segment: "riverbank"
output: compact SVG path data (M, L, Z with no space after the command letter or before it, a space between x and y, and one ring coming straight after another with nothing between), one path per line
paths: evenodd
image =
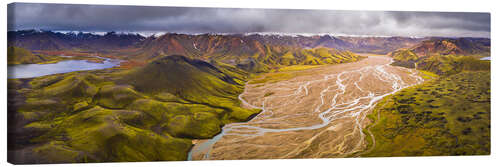
M243 106L249 108L259 108L264 111L248 122L227 124L223 128L223 132L212 139L200 142L193 147L191 154L192 160L213 159L255 159L341 157L363 149L365 145L364 140L364 134L360 131L366 124L365 116L381 98L409 86L422 82L416 71L398 67L390 66L391 59L384 56L371 56L358 62L334 65L300 71L293 71L294 78L272 82L246 84L244 93L239 96Z

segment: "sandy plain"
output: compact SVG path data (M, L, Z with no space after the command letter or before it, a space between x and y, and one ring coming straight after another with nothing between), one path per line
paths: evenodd
M253 108L259 108L263 110L260 114L248 122L227 124L220 134L209 140L197 141L190 154L190 160L225 159L266 159L347 157L366 149L365 135L361 130L370 123L366 116L373 108L379 100L404 88L423 82L422 78L418 75L418 71L389 65L392 59L385 56L370 56L358 62L325 66L306 70L286 72L294 76L292 79L253 84L247 84L244 91L239 97L244 107Z

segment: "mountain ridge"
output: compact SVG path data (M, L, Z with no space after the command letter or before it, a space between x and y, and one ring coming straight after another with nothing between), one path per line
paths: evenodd
M164 36L187 36L194 38L201 36L208 37L223 37L239 38L247 42L250 40L256 40L263 44L276 45L285 45L305 48L324 47L335 48L341 50L350 50L354 52L367 51L370 49L359 49L369 43L370 47L379 49L379 53L386 53L397 47L409 47L404 43L399 44L392 42L395 39L406 40L410 45L420 41L426 38L402 37L356 36L339 35L322 33L315 34L303 35L276 33L200 33L194 34L172 33L163 33L159 36L152 35L150 36L144 36L137 33L117 33L113 31L101 35L85 32L69 32L65 33L41 30L20 30L16 31L8 31L9 46L10 45L26 48L31 50L50 49L71 49L71 47L76 47L96 49L95 45L91 45L84 41L80 43L62 44L60 39L66 39L71 38L79 40L103 41L108 34L111 37L119 36L129 38L120 45L116 41L110 40L116 43L111 46L106 46L114 49L142 45L142 41L148 38L160 38ZM41 36L42 34L48 39L47 43L37 44L24 42L34 39L32 38L26 39L27 36ZM380 45L368 42L373 39L392 44L391 46L386 44ZM389 50L383 48L388 46L390 46Z
M491 56L490 49L491 48L490 39L476 38L432 38L434 39L427 40L409 49L399 49L388 54L388 55L394 59L393 65L403 66L409 68L415 68L430 71L440 75L451 75L460 72L464 70L469 71L474 71L489 70L491 63L483 61L479 58Z

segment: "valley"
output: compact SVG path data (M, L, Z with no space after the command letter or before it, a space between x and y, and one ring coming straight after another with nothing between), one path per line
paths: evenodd
M163 162L159 164L196 164L192 161L236 160L233 166L246 165L244 160L254 160L350 158L348 166L358 166L359 157L458 156L491 155L491 145L491 66L496 56L491 53L491 20L493 12L489 9L473 11L445 11L460 3L425 4L436 11L417 11L412 4L403 5L408 11L378 11L369 6L364 10L328 10L336 3L312 4L320 8L267 8L267 2L256 8L249 8L236 3L223 7L217 7L206 3L190 6L123 4L117 5L13 2L7 5L6 48L5 54L7 69L6 110L7 162L16 165L82 163L108 163L174 161L191 161L187 162ZM467 160L490 161L491 157L471 157ZM395 162L391 160L383 165L408 165L408 162ZM443 165L450 165L449 161L443 161ZM321 163L334 166L338 163Z
M225 125L221 133L209 140L202 140L197 143L191 152L193 160L214 159L266 159L299 158L344 157L349 156L365 148L363 128L370 122L365 117L377 103L381 99L402 89L420 83L424 81L418 71L398 67L390 66L391 58L383 56L371 56L358 62L328 66L295 72L293 72L294 78L261 83L247 84L244 91L239 97L244 107L262 109L261 113L251 120L244 123L233 123ZM265 78L272 74L261 76Z
M8 55L9 73L25 71L8 79L9 155L11 162L26 163L118 162L127 161L309 158L420 155L444 155L452 150L453 155L489 154L489 142L482 142L484 147L473 144L478 139L489 139L489 104L489 75L490 61L481 59L491 57L489 39L475 38L343 37L327 35L305 36L290 36L275 34L183 34L169 33L159 36L144 37L137 34L120 34L111 32L101 35L86 33L62 33L26 30L7 33L10 38ZM410 143L400 139L410 132L440 137L415 138L416 142ZM468 100L473 109L462 106L453 106L453 102ZM446 97L442 99L428 96L428 92ZM402 145L407 146L404 152L398 152ZM428 134L426 128L432 128L433 134ZM467 129L472 123L479 124L473 128ZM451 142L455 136L460 142ZM454 91L459 89L468 90L464 92ZM465 137L459 138L461 132Z

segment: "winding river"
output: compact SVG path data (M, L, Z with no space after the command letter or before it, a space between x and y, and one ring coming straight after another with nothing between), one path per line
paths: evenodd
M418 71L389 65L392 61L389 57L381 56L371 56L361 61L351 63L328 66L295 73L296 77L292 79L273 83L255 84L247 84L243 93L238 96L244 107L263 109L259 115L247 122L226 124L223 128L222 132L211 139L201 141L195 145L188 155L188 160L227 159L260 159L295 158L344 157L365 149L363 128L370 122L366 118L367 113L372 110L379 100L404 88L423 82L422 78L418 75Z
M188 154L188 160L229 159L257 159L343 157L348 156L365 149L363 128L370 122L365 117L381 99L402 89L423 82L422 78L418 75L418 71L389 65L392 61L389 57L381 56L371 56L358 62L327 66L302 71L292 72L297 77L282 81L258 84L246 84L244 92L238 96L242 103L243 107L262 109L261 113L248 122L233 123L225 125L220 133L211 139L199 141ZM119 65L119 60L106 59L101 63L90 62L86 60L67 60L52 64L29 64L8 66L8 78L29 78L68 72L103 69L109 68Z

